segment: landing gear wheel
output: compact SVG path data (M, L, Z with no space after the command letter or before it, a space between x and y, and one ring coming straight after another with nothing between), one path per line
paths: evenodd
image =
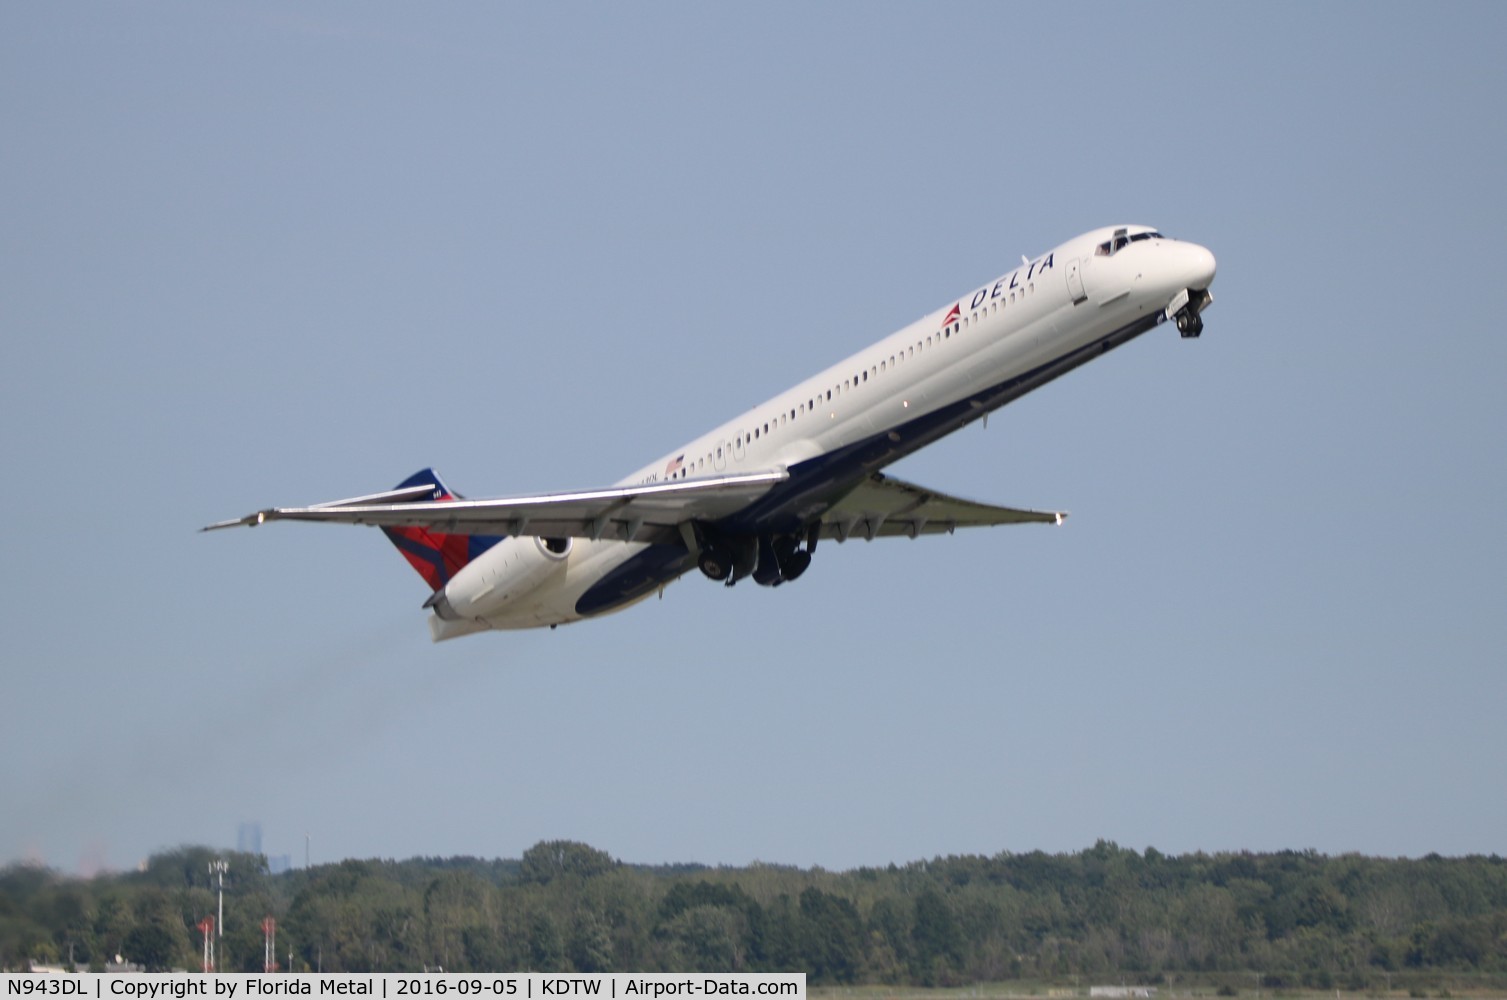
M1199 313L1186 309L1176 315L1176 324L1182 338L1198 338L1203 331L1203 322Z
M730 553L726 550L719 546L705 546L698 557L698 565L702 573L710 579L717 581L727 581L731 575L733 570L733 561Z
M794 551L781 564L782 577L784 581L792 581L798 578L809 567L812 557L808 551Z

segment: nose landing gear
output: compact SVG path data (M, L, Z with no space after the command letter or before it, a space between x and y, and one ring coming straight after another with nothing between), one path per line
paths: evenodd
M1178 330L1181 336L1186 339L1199 337L1203 330L1203 322L1200 315L1186 307L1175 315L1174 319Z
M1202 311L1212 302L1212 296L1206 289L1196 290L1188 289L1178 293L1167 307L1164 314L1168 318L1173 320L1181 336L1186 339L1196 338L1200 336L1204 326L1201 316Z

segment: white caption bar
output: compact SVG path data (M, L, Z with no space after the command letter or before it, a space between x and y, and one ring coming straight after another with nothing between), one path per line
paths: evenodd
M304 996L313 998L369 997L387 1000L410 998L501 998L509 1000L567 997L600 1000L655 1000L692 997L768 997L806 1000L805 973L555 974L534 973L500 974L427 973L417 974L225 974L209 973L73 974L52 972L40 974L0 973L0 1000L10 997L59 997L126 998L130 1000L179 1000L196 997L242 1000L284 996Z

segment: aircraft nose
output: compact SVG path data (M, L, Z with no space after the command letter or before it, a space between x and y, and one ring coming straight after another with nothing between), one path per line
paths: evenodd
M1181 266L1187 276L1185 287L1192 289L1207 289L1214 278L1217 268L1217 262L1211 251L1201 245L1193 244L1184 244L1182 248L1184 259Z

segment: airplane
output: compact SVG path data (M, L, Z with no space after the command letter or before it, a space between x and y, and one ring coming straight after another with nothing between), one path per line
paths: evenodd
M489 630L553 627L626 609L693 569L728 586L748 577L767 587L794 581L807 571L819 541L950 534L958 528L1020 523L1062 523L1065 514L975 503L888 476L881 469L1167 321L1186 339L1200 336L1217 262L1208 248L1164 236L1149 226L1104 227L1076 237L926 315L884 339L662 456L608 488L493 499L464 499L427 468L390 490L303 507L276 507L206 526L203 531L289 520L379 526L427 583L430 635L435 642Z

